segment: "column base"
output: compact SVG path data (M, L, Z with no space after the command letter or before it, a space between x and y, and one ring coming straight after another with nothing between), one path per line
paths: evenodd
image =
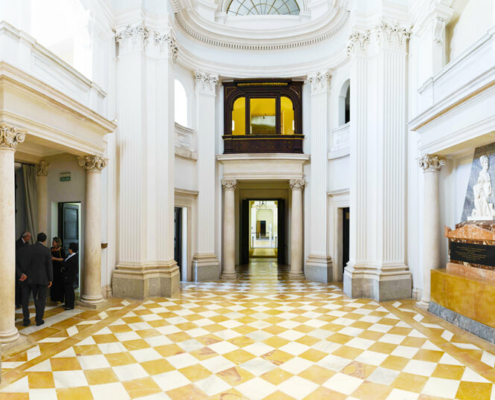
M119 264L113 274L112 292L114 297L128 299L137 299L141 300L151 297L172 297L176 295L180 292L180 276L179 269L176 262L172 261L156 266L145 265Z
M108 304L108 302L102 298L100 299L102 300L97 300L81 298L80 300L75 303L79 307L86 308L94 310L99 310L105 308Z
M221 280L237 280L238 277L237 273L222 273L221 277Z
M305 278L305 277L304 273L295 273L289 272L289 279L292 280L304 280Z
M7 333L0 336L0 346L2 351L4 351L12 349L27 343L27 337L23 335L22 336L16 328L13 329L15 330L10 333ZM1 355L1 351L0 352Z
M389 265L383 268L377 268L376 266L356 265L351 265L349 263L344 272L344 293L351 298L370 298L379 302L403 299L410 299L412 295L412 278L407 266L403 265L391 266Z
M331 257L318 255L309 255L305 267L305 276L306 280L311 281L326 283L333 282L333 265Z
M208 281L216 281L220 279L221 269L219 262L215 254L195 254L192 261L193 275L193 281L197 282Z
M429 310L429 306L430 302L424 299L420 300L422 301L416 302L415 306L423 310L428 312Z

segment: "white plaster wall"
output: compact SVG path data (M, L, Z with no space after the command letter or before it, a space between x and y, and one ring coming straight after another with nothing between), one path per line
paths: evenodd
M180 189L192 190L196 191L198 190L197 175L197 164L195 160L186 159L181 157L175 156L175 188Z
M349 155L344 157L340 158L329 161L328 188L330 192L343 189L349 189L350 183L350 159Z
M450 60L454 59L470 46L483 36L494 24L494 4L493 0L470 0L463 10L457 21L455 19L448 28L448 36L450 36Z

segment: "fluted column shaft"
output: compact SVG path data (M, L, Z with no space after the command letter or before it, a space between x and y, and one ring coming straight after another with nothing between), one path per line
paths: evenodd
M36 165L37 179L37 191L38 199L37 197L38 209L38 228L39 232L47 233L48 231L48 168L50 164L45 161L41 161L40 163ZM35 236L38 232L33 232Z
M79 158L79 163L86 171L85 221L84 250L85 250L83 279L82 286L81 302L90 306L95 306L103 302L101 286L101 171L106 165L106 160L98 156L86 156Z
M224 209L223 232L223 269L221 279L230 280L236 279L235 260L235 198L236 180L222 180L222 184L224 191Z
M327 250L327 186L328 156L328 142L330 99L330 88L331 76L328 70L307 77L311 87L311 158L310 203L309 216L310 220L309 245L309 255L306 261L305 271L306 279L315 281L328 282L332 280L333 276L332 262Z
M291 209L291 267L289 275L293 279L304 278L303 265L304 248L303 227L303 190L305 182L304 179L297 179L289 181L292 192Z
M5 345L14 342L19 338L19 334L15 324L15 247L15 178L14 155L17 145L24 141L25 135L16 131L16 129L4 126L0 126L0 183L1 187L0 194L0 274L3 283L0 292L0 344Z
M445 165L445 158L434 155L425 155L419 162L420 167L424 170L424 179L423 194L424 198L423 209L423 285L422 299L417 305L426 310L429 306L431 290L431 270L440 268L441 258L441 237L440 214L439 187L439 174L442 166Z
M216 161L215 154L215 109L216 87L218 80L217 75L196 71L195 76L196 106L196 123L198 158L197 163L198 182L197 225L197 247L193 262L194 279L198 281L205 280L218 279L220 272L218 257L215 253L215 176L215 165Z

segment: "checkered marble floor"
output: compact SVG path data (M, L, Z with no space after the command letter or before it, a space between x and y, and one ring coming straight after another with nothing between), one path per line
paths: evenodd
M0 399L104 399L224 399L385 399L389 400L464 399L495 399L494 382L495 347L415 308L411 300L381 303L366 299L350 299L344 296L340 286L284 279L286 271L278 272L270 262L260 261L237 281L184 284L180 296L171 299L159 298L141 302L115 300L108 310L90 315L79 314L69 317L92 322L76 324L53 334L58 340L46 343L47 335L32 347L16 355L20 365L8 358L3 362L11 367L3 373Z

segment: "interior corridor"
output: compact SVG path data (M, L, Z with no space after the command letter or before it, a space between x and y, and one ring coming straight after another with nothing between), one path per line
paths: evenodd
M50 310L44 327L30 327L30 343L21 352L4 354L0 399L132 399L305 399L494 399L493 386L495 379L495 347L431 315L414 308L412 301L380 303L367 299L350 300L338 285L286 280L287 269L269 259L253 260L242 269L237 281L184 283L180 295L172 299L156 298L145 301L126 301L112 299L107 309L98 311L57 312L57 308Z

